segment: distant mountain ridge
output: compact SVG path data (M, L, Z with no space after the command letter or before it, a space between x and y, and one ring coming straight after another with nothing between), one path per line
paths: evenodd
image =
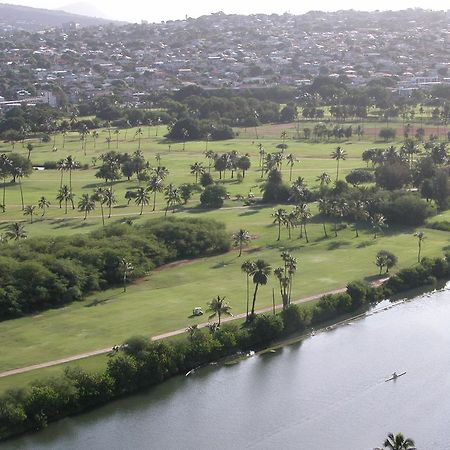
M108 21L108 17L106 13L95 6L86 2L75 2L63 6L56 9L59 11L63 11L72 14L98 18L102 18Z
M32 31L40 30L45 28L54 27L59 27L68 22L76 22L81 26L104 25L110 23L121 23L116 21L101 18L69 13L64 11L43 9L17 5L6 4L0 3L0 28L10 27Z

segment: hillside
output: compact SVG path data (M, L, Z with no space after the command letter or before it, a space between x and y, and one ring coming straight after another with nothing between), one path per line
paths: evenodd
M101 25L113 22L105 19L69 13L64 11L43 9L7 4L0 4L0 29L12 28L23 29L30 31L36 31L44 28L59 27L68 22L75 22L83 26Z

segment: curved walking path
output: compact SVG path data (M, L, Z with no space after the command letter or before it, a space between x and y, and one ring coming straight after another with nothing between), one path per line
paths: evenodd
M28 372L38 369L50 367L91 357L108 353L112 351L111 347L105 348L70 356L63 358L46 362L6 371L0 373L0 378L11 376ZM346 291L346 287L298 299L290 303L299 304L315 300L316 300L325 295L340 293ZM161 340L170 337L176 336L186 332L186 327L151 337L153 341ZM222 319L222 322L226 322L234 320L241 319L246 317L246 313L242 313ZM269 306L256 310L257 315L258 314L269 312L273 311L273 306ZM200 329L208 326L209 322L204 322L197 325ZM274 306L277 309L281 309L283 305L279 304Z

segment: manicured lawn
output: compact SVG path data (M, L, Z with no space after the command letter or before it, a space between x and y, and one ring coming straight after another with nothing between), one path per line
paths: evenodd
M257 144L249 134L255 131L248 128L246 134L243 129L239 138L231 141L209 143L209 148L219 152L234 150L251 155L252 168L241 183L231 179L228 172L224 181L231 197L220 210L204 211L198 209L198 194L175 215L182 217L210 217L225 223L230 234L243 227L253 235L252 243L240 259L236 250L230 253L183 263L154 272L130 286L127 293L114 289L92 295L84 301L32 316L0 323L0 344L2 348L0 371L26 366L117 344L134 334L154 335L188 326L199 321L206 321L206 316L194 319L189 317L194 306L206 308L206 304L214 295L225 295L236 313L245 312L245 277L239 268L245 259L264 258L276 268L280 263L280 250L288 249L298 260L298 271L294 280L293 297L299 298L345 286L348 281L364 278L370 280L376 277L378 270L374 263L375 255L380 248L391 251L399 257L399 268L417 263L417 245L413 229L389 229L375 241L370 230L362 230L358 239L350 227L339 232L338 238L334 238L331 224L327 224L330 238L324 240L321 222L314 218L308 226L309 244L298 238L298 230L294 230L290 241L283 228L281 241L276 242L277 232L270 215L275 207L244 208L242 202L233 199L236 194L247 195L250 191L260 196L259 159ZM60 172L53 170L35 172L23 182L25 204L36 204L42 194L51 200L52 206L44 218L36 217L36 223L25 225L29 236L63 235L88 232L101 226L100 212L97 208L85 222L80 212L69 210L67 216L54 200L60 181ZM316 183L315 178L324 171L335 177L336 163L328 156L337 145L342 145L348 153L348 159L341 162L341 179L353 168L366 166L359 158L363 150L374 146L373 142L353 140L352 143L312 143L294 141L295 124L286 127L290 136L287 153L294 152L300 161L294 168L293 177L303 176L311 187ZM161 153L162 163L171 170L167 181L176 184L195 181L188 168L194 161L204 161L205 142L187 142L185 152L181 151L182 144L173 144L169 153L167 143L151 131L151 138L142 140L142 148L147 159L155 166L155 153ZM63 152L60 136L56 137L58 152L51 151L52 144L37 144L31 155L34 163L60 159L71 152L80 162L91 164L92 157L107 151L105 142L106 132L102 131L94 149L90 141L86 157L81 151L78 135L69 135ZM137 186L137 181L118 181L114 186L118 202L108 222L121 221L130 215L139 223L164 213L164 198L159 194L156 214L148 206L139 217L139 208L131 202L127 207L124 195L126 190ZM0 235L10 221L25 220L20 209L20 196L18 185L7 185L7 212L0 215ZM427 229L422 256L440 255L450 244L450 235L445 232ZM95 186L103 186L103 181L95 178L95 168L73 172L73 189L77 200L83 192L91 193ZM267 152L276 151L275 145L280 143L278 126L261 128L259 136L270 135L261 141ZM273 288L279 303L277 282L272 276L268 286L261 287L256 307L271 305ZM0 388L35 378L35 372L0 380ZM120 142L119 152L131 152L137 149L137 141ZM284 180L289 180L289 171L285 164L283 168ZM5 144L0 144L0 152L11 149ZM128 130L128 140L134 136L134 130ZM38 372L52 374L55 368ZM95 359L81 364L98 364ZM26 154L19 143L15 148Z

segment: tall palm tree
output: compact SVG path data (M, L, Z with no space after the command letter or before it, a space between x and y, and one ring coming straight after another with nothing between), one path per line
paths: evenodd
M68 155L65 160L64 164L65 168L69 173L69 188L72 192L72 171L77 169L80 167L80 163L73 158L72 155Z
M278 225L278 234L277 241L279 241L281 236L281 225L285 223L287 213L285 209L280 208L273 213L272 214L273 219L274 217L273 223Z
M103 206L106 200L105 197L105 192L104 188L100 187L94 191L93 197L94 201L98 201L100 203L101 211L102 223L104 227L105 225L104 214L104 210Z
M126 292L127 288L127 281L129 276L134 270L134 268L132 264L128 261L126 259L122 259L120 263L121 271L122 269L123 288L123 292Z
M167 215L168 210L171 206L172 208L172 212L176 212L174 208L176 205L181 203L181 198L179 190L171 183L165 189L165 197L166 201L165 218Z
M33 152L34 147L31 143L28 143L27 146L28 155L27 158L29 162L31 155L32 150Z
M25 215L29 215L30 217L30 222L32 225L33 221L33 216L36 209L36 206L34 205L28 205L26 206L25 206L23 214Z
M92 134L92 136L94 144L94 151L96 148L96 140L99 136L99 135L98 131L93 131ZM63 147L64 149L64 146Z
M50 202L43 196L39 199L38 204L38 208L43 210L42 214L42 218L45 214L46 210L50 205Z
M293 167L298 160L293 154L289 154L286 158L288 164L290 168L289 171L290 176L289 177L289 181L293 180L292 179L292 173Z
M8 158L6 154L1 154L0 157L0 176L3 180L3 200L1 206L3 212L6 212L6 180L9 175L10 175L12 167L12 161Z
M138 139L138 150L142 149L141 148L141 140L143 133L141 126L140 128L139 126L135 134L135 138L137 135Z
M352 213L355 219L354 227L355 231L355 237L357 238L359 237L358 222L359 221L368 220L366 219L370 216L367 210L367 203L363 201L356 201L352 203L351 208Z
M222 315L226 315L230 316L232 315L230 311L231 307L224 297L220 297L219 295L213 298L211 302L208 303L208 307L207 312L213 313L207 318L210 319L218 315L218 327L221 323L221 319Z
M426 237L424 232L423 231L419 231L419 232L414 233L414 235L418 240L418 254L417 261L420 262L421 253L422 247L422 243L425 239Z
M88 214L95 209L95 201L94 196L88 196L90 195L86 193L82 194L82 195L78 204L78 210L85 213L83 221L84 220L86 220Z
M182 150L185 151L185 149L186 141L189 136L189 132L188 130L183 128L181 131L182 132L183 140L183 145Z
M136 204L141 206L140 215L142 215L144 206L148 205L150 202L149 192L149 188L138 187L136 194L135 202Z
M56 198L59 202L60 209L63 201L65 204L65 214L67 214L68 208L68 202L71 201L74 210L73 199L74 196L70 189L68 185L63 185L59 190Z
M413 440L409 438L405 438L402 433L397 433L394 437L394 433L389 433L387 438L384 443L384 447L390 450L415 450L415 444Z
M150 179L148 185L148 187L149 191L153 193L153 207L152 211L155 211L156 203L156 194L163 191L164 187L162 179L156 175L153 175Z
M61 159L57 162L56 166L58 171L59 170L61 172L60 183L60 188L62 187L63 183L63 179L64 171L67 170L66 165L66 161L65 159Z
M241 229L232 235L235 247L239 247L239 253L238 257L240 257L242 253L242 249L244 245L251 241L251 236L250 234L247 230Z
M345 150L342 147L338 146L335 151L331 153L331 157L337 161L337 167L336 178L336 182L339 178L339 165L341 160L345 160L347 155Z
M116 198L114 193L111 187L106 189L105 189L103 194L104 198L104 202L109 209L108 219L109 218L111 217L112 210L112 206L117 203L116 202Z
M325 216L328 215L331 211L331 204L329 200L325 197L321 197L318 201L318 207L323 219L322 220L323 229L325 238L328 238L327 229L326 231Z
M259 259L254 262L254 266L251 273L255 286L250 317L254 318L255 312L255 307L258 289L260 285L266 285L272 270L271 266L265 261L261 259Z
M12 173L14 177L18 179L19 183L18 182L19 186L21 199L21 206L22 212L24 209L24 199L23 194L22 179L24 175L24 172L22 168L20 167L12 167Z
M10 240L13 240L18 241L22 239L26 239L27 238L27 234L22 224L17 222L16 222L9 224L8 228L5 233L5 237Z
M214 151L210 150L208 150L204 153L207 160L208 158L208 170L209 174L211 172L211 168L213 165L213 163L217 157L217 155Z
M246 275L246 321L248 321L249 315L249 281L250 275L254 274L255 268L255 263L247 260L241 265L241 269Z
M374 239L376 239L378 235L383 229L387 227L386 219L385 218L382 214L378 213L376 213L370 218L371 223L374 233Z
M116 136L116 149L120 148L119 147L119 137L120 131L117 127L114 131L114 133Z
M306 225L308 221L312 216L312 215L307 204L303 203L305 204L297 205L295 209L295 214L297 217L300 224L300 239L303 235L302 230L302 227L304 232L306 243L310 243L309 242Z
M202 163L200 162L196 162L190 166L190 173L194 175L195 175L195 182L197 185L198 181L198 176L204 174L205 172L205 168L204 168Z

